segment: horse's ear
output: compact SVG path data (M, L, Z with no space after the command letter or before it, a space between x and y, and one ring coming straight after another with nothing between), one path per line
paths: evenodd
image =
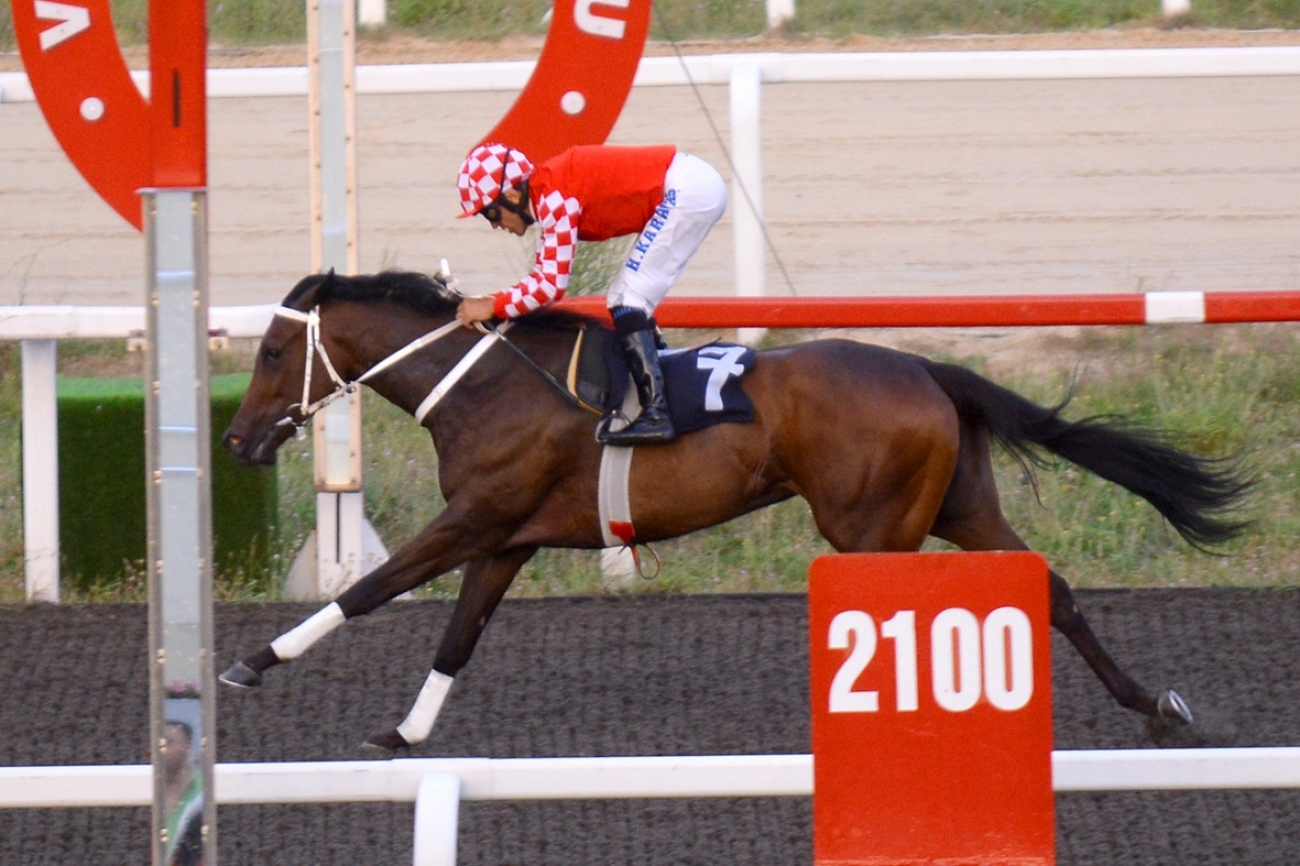
M431 276L440 293L445 298L457 303L464 298L458 288L458 280L451 274L447 260L442 258L439 270Z
M334 267L330 267L318 285L316 293L318 301L323 299L328 296L330 291L337 281L336 275Z

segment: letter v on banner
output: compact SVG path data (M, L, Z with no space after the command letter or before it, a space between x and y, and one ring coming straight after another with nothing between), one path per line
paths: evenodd
M107 204L137 229L144 228L139 190L150 187L201 187L206 185L205 52L187 49L192 45L206 46L206 17L202 7L183 2L151 2L150 7L150 55L152 104L144 99L123 59L112 24L109 0L12 0L15 33L31 85L52 133L76 168Z
M601 144L607 138L621 112L633 82L648 32L652 0L559 0L554 4L549 32L541 56L525 88L508 113L481 141L506 143L523 151L535 162L541 162L576 144Z

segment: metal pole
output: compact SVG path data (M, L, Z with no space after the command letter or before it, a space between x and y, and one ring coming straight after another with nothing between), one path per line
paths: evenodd
M208 305L206 195L202 190L170 188L143 191L148 262L147 277L148 359L146 405L149 606L151 677L150 744L155 769L152 848L154 866L166 866L175 846L192 842L186 835L190 814L198 813L197 838L207 864L216 864L216 809L213 780L215 741L214 672L210 661L213 642L209 368L207 334Z

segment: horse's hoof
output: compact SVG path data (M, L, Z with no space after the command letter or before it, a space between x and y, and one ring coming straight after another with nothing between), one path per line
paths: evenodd
M1193 724L1193 715L1185 701L1174 690L1166 690L1159 695L1157 702L1157 710L1160 718L1177 722L1184 726Z
M233 665L218 677L219 682L242 689L254 689L262 684L262 675L241 661Z
M395 753L409 748L409 744L395 728L383 733L370 736L361 746L365 753L375 757L392 757Z

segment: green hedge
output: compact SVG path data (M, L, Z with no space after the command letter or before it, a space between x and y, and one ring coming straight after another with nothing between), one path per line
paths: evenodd
M141 378L60 378L58 384L60 519L63 582L82 590L143 574L147 540L144 387ZM249 382L250 374L233 374L211 378L212 498L214 557L218 575L227 570L254 570L266 567L278 532L277 483L274 467L245 467L220 446L220 436L236 411Z

